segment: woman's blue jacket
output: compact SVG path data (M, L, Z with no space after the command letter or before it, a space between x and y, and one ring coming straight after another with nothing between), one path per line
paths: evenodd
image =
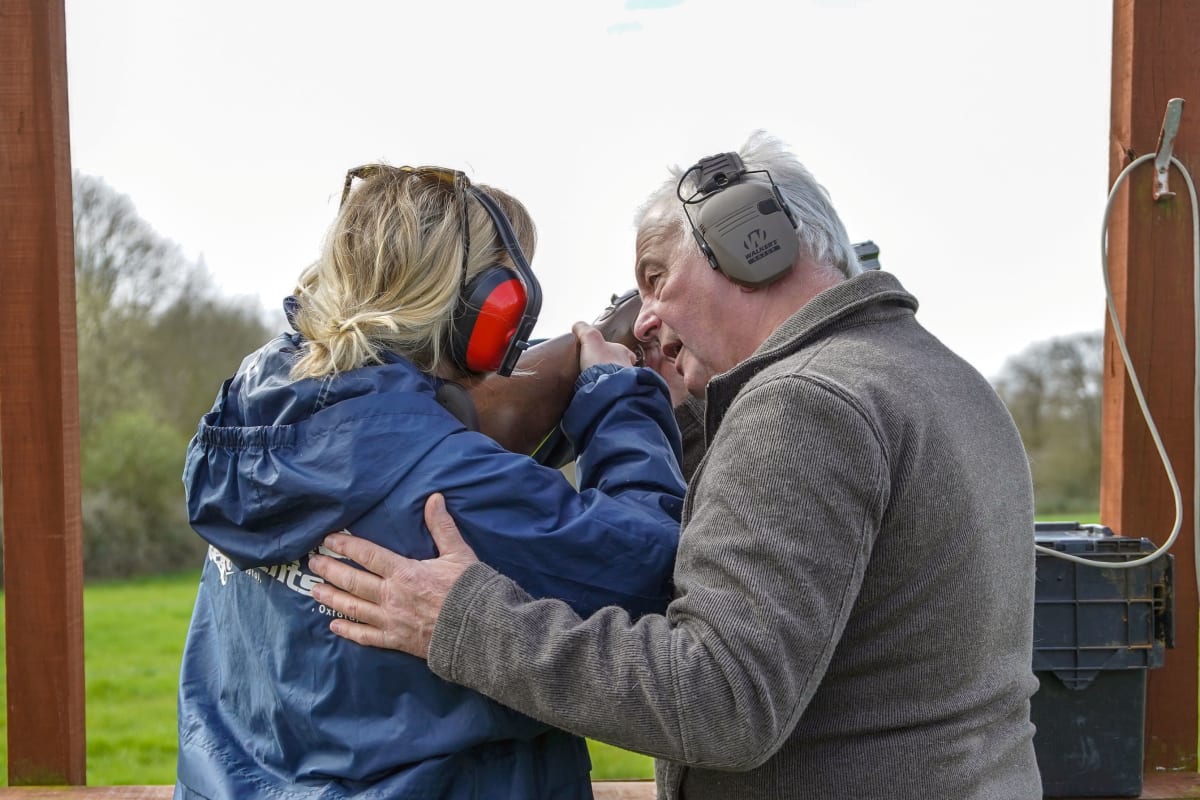
M344 529L413 558L430 558L436 551L422 519L429 494L440 491L465 538L481 559L514 578L532 595L566 599L583 616L603 606L620 605L634 617L666 608L684 486L679 470L679 437L662 379L649 369L596 366L582 374L562 425L582 455L577 466L578 491L565 476L464 427L435 399L438 382L399 357L322 380L288 378L301 339L284 333L250 356L224 385L188 448L184 478L190 523L209 545L182 663L178 708L179 748L176 798L591 798L588 754L583 740L533 720L432 674L422 660L400 653L359 646L330 633L331 610L313 601L307 559L328 532Z

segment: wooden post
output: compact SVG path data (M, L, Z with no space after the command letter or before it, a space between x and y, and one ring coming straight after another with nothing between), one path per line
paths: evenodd
M10 784L84 784L86 779L82 614L82 564L73 233L63 0L0 0L0 401L7 643L8 771Z
M1183 527L1175 546L1175 649L1166 652L1165 667L1148 671L1145 766L1149 770L1197 770L1198 713L1197 586L1195 568L1193 481L1193 382L1196 341L1193 333L1191 205L1181 173L1172 167L1169 182L1175 198L1153 201L1154 163L1139 166L1120 189L1109 224L1109 270L1116 308L1137 375L1177 476L1184 501ZM1134 157L1155 152L1168 100L1177 97L1185 99L1181 126L1174 144L1174 155L1200 181L1200 0L1116 0L1114 7L1109 185ZM1161 546L1171 530L1176 515L1167 479L1133 393L1110 324L1106 325L1101 496L1101 520L1123 536L1148 537Z

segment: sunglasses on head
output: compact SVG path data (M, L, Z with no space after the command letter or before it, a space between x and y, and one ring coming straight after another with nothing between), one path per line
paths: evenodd
M470 180L463 172L446 168L431 166L412 167L408 166L396 167L384 164L369 164L359 166L348 170L345 179L339 209L345 204L355 179L366 180L381 174L396 173L418 177L431 177L452 187L457 201L465 196L465 189L470 186Z

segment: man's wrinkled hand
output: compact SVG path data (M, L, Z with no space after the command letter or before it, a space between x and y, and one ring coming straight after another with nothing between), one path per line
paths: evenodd
M433 630L447 594L464 571L478 559L464 540L446 508L443 496L435 493L426 500L425 520L436 544L439 556L425 561L406 558L367 540L342 533L331 534L324 540L324 548L335 556L348 559L362 565L362 569L325 554L309 557L309 568L326 582L313 587L313 599L348 618L332 620L330 627L335 634L363 645L403 651L426 659Z

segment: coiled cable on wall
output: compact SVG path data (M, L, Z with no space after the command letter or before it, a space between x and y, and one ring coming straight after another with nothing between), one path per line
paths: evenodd
M1135 396L1170 483L1176 514L1171 533L1164 543L1148 554L1128 561L1097 561L1037 545L1034 550L1059 558L1089 566L1110 569L1122 569L1138 567L1156 559L1168 551L1175 542L1182 527L1184 509L1179 484L1159 433L1151 415L1130 357L1115 306L1108 269L1108 231L1109 219L1117 191L1136 167L1157 157L1154 152L1136 158L1121 171L1110 190L1103 217L1101 247L1101 262L1107 308L1117 343ZM1193 255L1193 339L1196 344L1196 362L1194 366L1193 401L1193 516L1200 510L1200 210L1197 206L1197 195L1192 177L1182 162L1173 156L1169 160L1181 173L1187 186L1191 203ZM1200 522L1193 518L1197 576L1200 577Z

